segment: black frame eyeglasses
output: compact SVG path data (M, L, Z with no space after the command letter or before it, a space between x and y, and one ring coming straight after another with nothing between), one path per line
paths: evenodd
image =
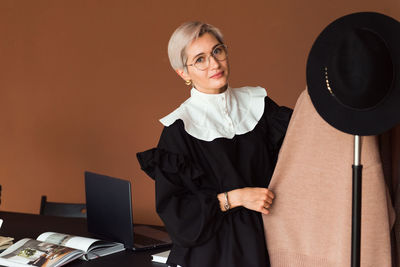
M210 58L211 56L218 62L226 60L228 56L227 47L225 44L217 44L213 49L211 53L207 56L203 53L199 55L194 58L194 63L190 64L185 64L186 67L190 66L194 66L197 70L203 71L209 68L210 62Z

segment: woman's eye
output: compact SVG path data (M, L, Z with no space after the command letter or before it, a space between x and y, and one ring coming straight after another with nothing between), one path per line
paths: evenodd
M195 63L202 63L204 61L204 57L198 57L195 61Z
M222 49L220 48L216 48L213 50L213 54L216 55L220 54L222 51Z

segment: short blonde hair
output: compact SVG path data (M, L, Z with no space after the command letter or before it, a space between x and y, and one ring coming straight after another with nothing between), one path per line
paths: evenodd
M187 46L191 44L195 40L203 35L203 34L208 33L212 34L220 43L224 44L222 32L217 28L209 24L204 23L197 21L193 22L188 22L184 23L175 30L170 39L168 45L168 54L171 66L174 70L181 69L186 69L185 66L187 59L186 50Z

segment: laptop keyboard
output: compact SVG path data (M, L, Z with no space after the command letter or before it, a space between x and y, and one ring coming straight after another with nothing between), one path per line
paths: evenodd
M140 234L134 233L134 245L137 247L144 247L153 246L166 243L166 242L148 237Z

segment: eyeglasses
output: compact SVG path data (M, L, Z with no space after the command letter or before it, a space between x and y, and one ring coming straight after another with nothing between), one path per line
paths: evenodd
M218 44L220 45L215 46L211 53L207 56L205 54L201 54L194 58L194 63L190 64L186 64L185 66L193 66L197 68L198 70L202 71L206 70L209 66L210 62L210 58L211 56L217 61L222 61L226 60L227 56L227 49L226 45L222 44Z

